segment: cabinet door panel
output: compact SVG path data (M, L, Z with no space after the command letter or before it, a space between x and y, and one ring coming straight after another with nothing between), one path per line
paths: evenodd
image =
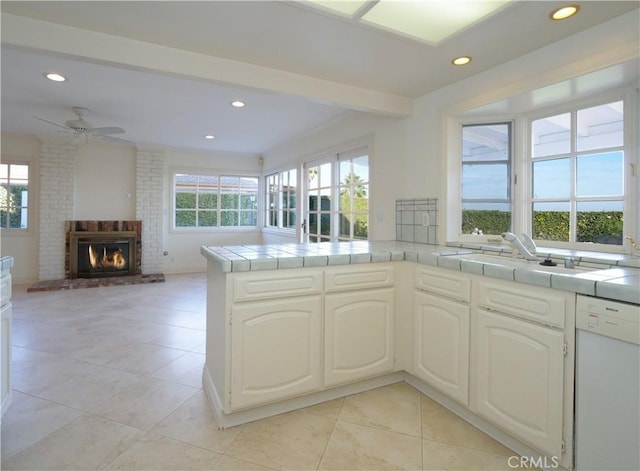
M393 329L394 315L394 290L390 288L381 290L327 295L325 299L325 385L334 385L392 371L394 366Z
M414 332L415 345L414 370L416 376L467 406L468 400L469 342L469 306L421 292L416 292L415 297Z
M321 347L322 333L321 296L314 296L287 300L243 304L232 309L231 372L232 377L231 398L231 408L235 410L242 407L283 398L314 390L321 386Z
M474 386L476 407L478 413L537 449L552 456L561 456L563 410L564 334L559 331L487 311L477 310L477 340L475 362Z
M415 286L417 289L424 290L453 299L469 302L471 297L471 280L467 277L443 268L420 267L415 269Z

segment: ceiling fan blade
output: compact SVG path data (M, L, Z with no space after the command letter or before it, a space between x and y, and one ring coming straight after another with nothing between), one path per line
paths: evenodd
M47 123L59 127L63 129L67 130L71 129L66 126L50 121L36 116L34 116L34 118Z
M119 134L125 133L124 129L123 129L119 127L99 127L97 128L92 128L89 132L102 135Z
M100 139L107 141L116 143L129 144L133 144L133 142L131 141L119 138L106 135L102 135L101 134Z

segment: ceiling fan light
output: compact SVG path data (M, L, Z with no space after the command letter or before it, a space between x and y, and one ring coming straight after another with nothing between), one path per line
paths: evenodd
M580 7L572 4L573 5L567 5L556 9L550 13L550 18L553 20L563 20L568 18L576 14Z
M461 66L469 64L471 61L471 57L469 56L461 56L457 57L452 60L452 64L457 66Z
M49 80L57 82L63 82L67 80L63 75L56 73L44 73L43 75Z

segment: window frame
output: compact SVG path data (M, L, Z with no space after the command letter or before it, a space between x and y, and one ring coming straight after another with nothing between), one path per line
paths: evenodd
M34 166L32 162L9 158L3 156L1 164L7 165L8 177L7 185L11 186L11 166L23 166L27 167L27 202L26 206L22 204L18 207L27 209L26 227L4 227L4 221L0 221L0 229L7 234L13 234L28 233L33 225L34 212L35 208L31 203L34 199L34 190L35 190L33 174Z
M533 235L533 204L540 199L533 198L533 163L551 160L561 157L569 159L570 171L570 195L564 200L569 204L570 218L570 241L557 241L542 239L533 239L537 244L545 247L575 250L583 250L614 253L625 253L627 244L624 236L638 234L640 218L637 201L638 191L637 177L633 176L633 165L637 174L637 156L634 152L636 144L632 126L638 122L634 108L633 93L626 89L613 91L599 96L570 101L550 107L538 109L521 117L525 134L522 157L523 172L527 185L523 196L523 217L522 232ZM612 196L582 197L577 195L577 161L580 156L593 155L612 152L612 148L623 152L623 193L621 198ZM577 150L576 137L577 113L582 110L610 103L623 101L623 146L584 150ZM623 201L622 245L577 241L577 203L591 201ZM570 152L533 158L531 125L534 121L570 112L571 119L570 142Z
M300 195L300 170L296 167L284 170L276 171L268 174L263 177L264 188L262 193L264 200L263 221L264 219L263 230L272 231L290 234L295 234L299 223ZM288 173L289 181L291 181L291 174L295 172L295 198L295 207L291 208L284 204L285 198L291 195L291 191L284 191L284 175ZM285 214L295 213L295 222L293 226L289 227L284 225ZM277 180L277 191L271 192L269 179L275 177ZM273 209L270 208L271 195L276 195L277 206ZM276 224L271 224L271 212L276 211Z
M338 150L321 154L303 162L300 174L301 199L299 209L302 215L301 222L303 227L300 238L302 242L310 242L309 223L309 185L307 180L303 177L307 175L310 168L329 164L331 169L331 183L330 188L331 206L328 212L320 210L319 215L324 212L329 216L330 224L330 233L326 240L311 241L311 243L324 242L343 242L369 240L371 215L371 153L369 144L359 144L351 146L342 146ZM367 227L367 239L354 238L354 222L350 218L349 239L340 234L340 216L346 212L340 209L340 190L346 186L340 183L340 163L350 161L367 156L368 177L366 182L367 188L367 198L368 202L366 215ZM364 214L362 211L353 214Z
M175 168L170 173L171 223L170 232L175 233L216 232L259 231L261 228L261 221L262 217L261 210L261 198L262 182L261 176L254 173L246 173L230 171L217 171L198 169L191 169ZM176 206L176 188L175 184L177 175L185 175L214 177L218 177L216 210L217 224L214 226L176 226L176 216L178 208ZM222 204L221 179L225 177L238 178L251 178L256 180L257 188L255 193L256 199L256 206L255 210L250 210L255 213L256 225L245 226L239 225L225 226L221 225L222 213L226 211L235 211L238 216L238 221L240 221L241 206L241 199L238 197L238 207L234 210L222 209ZM194 209L197 214L197 205Z
M451 115L443 118L446 131L445 144L448 158L445 167L445 183L442 193L450 208L456 207L455 217L447 216L444 226L445 240L460 243L485 243L492 238L461 234L462 204L462 125L492 123L513 120L512 136L513 140L512 191L512 231L519 235L523 233L531 234L532 226L532 171L527 166L530 160L528 156L531 143L530 122L547 116L551 116L572 110L580 110L621 100L624 104L624 188L623 192L624 212L623 245L617 245L582 242L568 242L541 240L536 240L537 245L552 248L618 253L633 253L625 236L633 236L637 241L640 237L640 184L638 176L639 138L634 128L640 125L640 104L637 92L633 88L625 87L600 94L573 100L568 100L553 106L541 107L529 112L477 116ZM595 154L604 151L599 149L590 153Z
M510 230L513 230L515 217L517 211L515 201L516 190L514 187L515 163L516 157L515 152L514 139L516 124L514 119L504 119L500 120L483 120L479 122L472 121L460 123L459 130L460 137L459 142L460 149L459 156L459 175L460 179L459 200L460 205L458 231L461 237L471 236L474 234L462 234L462 225L463 219L462 215L464 203L476 202L483 203L497 203L508 204L510 207L511 221ZM507 145L509 154L509 158L501 161L463 161L463 135L465 127L484 126L495 126L497 125L508 125L508 141ZM470 164L483 165L489 166L501 164L506 161L507 173L507 199L490 198L478 199L469 199L465 200L463 192L463 167ZM483 235L495 235L497 234L483 233Z

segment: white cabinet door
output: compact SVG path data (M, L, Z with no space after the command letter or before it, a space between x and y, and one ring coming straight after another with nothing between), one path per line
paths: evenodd
M394 367L394 288L351 292L326 295L325 300L325 385L332 385L344 383L392 371Z
M540 451L552 456L560 457L562 452L564 347L564 332L480 309L474 312L475 348L472 388L476 412Z
M11 375L11 354L12 342L11 340L12 306L10 301L1 308L0 315L0 389L1 407L0 416L7 410L11 403L12 392Z
M456 302L416 290L415 296L414 315L414 374L427 383L465 405L468 405L469 353L469 306L463 303Z
M230 408L235 410L256 404L268 402L316 390L322 386L321 352L322 346L322 310L321 295L239 304L232 307L231 326L231 387Z

